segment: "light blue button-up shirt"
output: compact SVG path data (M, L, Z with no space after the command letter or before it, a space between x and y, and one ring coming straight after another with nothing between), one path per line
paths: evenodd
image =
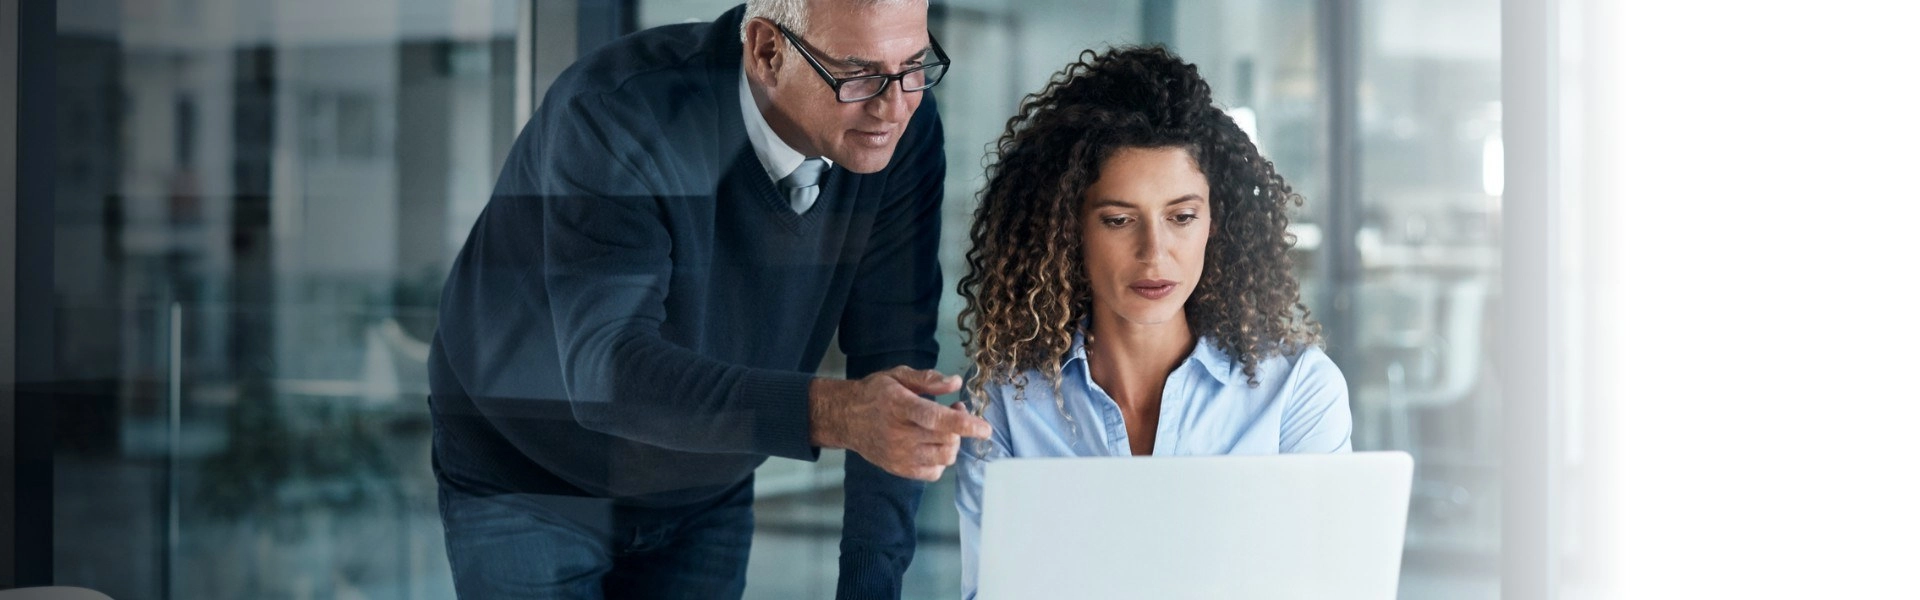
M1350 452L1352 424L1346 380L1331 360L1317 347L1264 360L1257 369L1257 385L1251 385L1230 356L1202 337L1191 354L1168 376L1163 393L1152 455L1255 455ZM994 428L990 444L963 440L956 467L963 567L963 597L973 599L977 591L979 527L986 461L1011 457L1130 456L1130 442L1119 406L1089 375L1082 338L1077 334L1069 357L1062 366L1061 396L1065 406L1059 406L1047 378L1037 371L1028 371L1023 399L1016 400L1012 385L988 385L985 417Z

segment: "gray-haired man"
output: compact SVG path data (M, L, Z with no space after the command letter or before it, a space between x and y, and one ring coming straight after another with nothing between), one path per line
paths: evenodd
M752 531L752 472L768 455L813 460L821 448L849 448L839 596L894 598L913 551L913 521L922 487L954 462L960 438L988 436L986 422L920 398L957 390L958 380L929 370L938 351L932 335L941 283L936 258L944 161L940 124L929 89L944 75L947 59L928 33L924 0L757 0L707 23L662 27L628 36L581 59L558 79L519 139L447 282L431 363L435 469L457 592L475 598L740 597ZM836 334L852 380L812 376Z

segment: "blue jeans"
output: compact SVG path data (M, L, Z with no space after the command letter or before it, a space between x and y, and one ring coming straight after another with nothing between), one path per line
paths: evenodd
M442 477L439 482L440 507L457 597L478 599L563 598L567 599L740 598L743 594L753 526L751 477L709 501L694 506L658 509L621 505L603 498L522 494L482 494Z

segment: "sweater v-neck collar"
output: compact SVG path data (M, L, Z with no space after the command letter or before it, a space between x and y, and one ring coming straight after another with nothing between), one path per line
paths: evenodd
M726 183L742 187L740 191L755 198L757 203L790 233L799 235L816 230L824 220L823 214L839 210L843 201L841 190L844 178L839 167L830 168L822 176L818 198L813 206L804 213L794 213L782 190L765 176L759 160L750 147L742 147L727 170Z

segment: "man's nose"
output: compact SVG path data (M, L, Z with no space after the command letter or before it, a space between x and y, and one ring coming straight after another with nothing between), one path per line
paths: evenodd
M868 113L875 118L892 123L903 122L909 118L912 110L909 99L905 96L909 93L902 90L902 82L889 80L882 94L866 101Z

